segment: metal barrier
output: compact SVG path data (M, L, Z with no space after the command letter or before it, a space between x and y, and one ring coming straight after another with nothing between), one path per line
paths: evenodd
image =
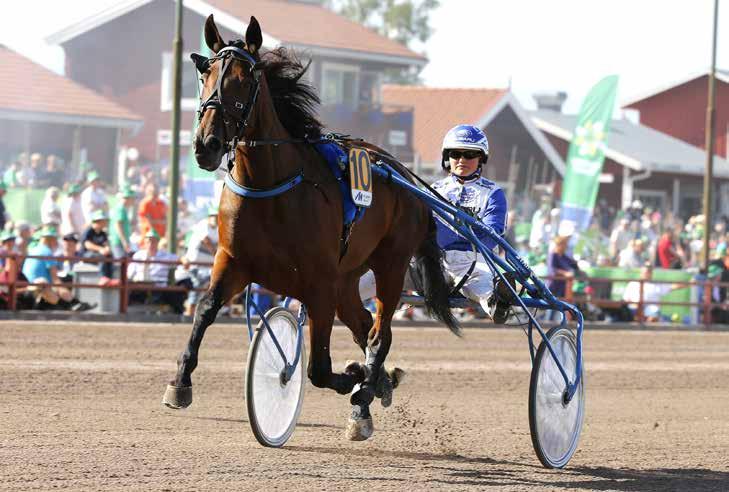
M668 305L702 308L702 324L711 324L711 310L716 307L726 307L729 311L729 305L712 301L712 290L716 287L729 287L729 283L708 280L674 281L649 280L630 278L621 279L593 277L584 277L577 279L573 277L549 276L543 280L564 280L566 284L566 294L564 300L570 303L577 303L588 301L598 307L620 307L628 302L609 299L592 297L573 293L574 283L578 281L590 284L599 283L619 283L640 282L636 313L637 320L641 323L645 322L644 310L646 305L670 306ZM10 258L18 262L19 267L25 259L30 258L56 261L60 263L67 261L74 263L112 263L120 266L120 278L117 285L105 285L71 282L63 282L48 284L53 287L110 289L119 291L119 312L123 314L128 312L130 294L135 291L205 292L208 287L190 288L182 286L160 285L132 282L127 275L130 263L171 265L170 271L183 263L178 260L137 260L127 257L118 258L94 257L39 256L10 254L0 254L0 258ZM665 301L661 302L645 301L645 283L679 285L683 287L703 287L703 298L701 302L677 302ZM8 306L9 310L17 311L17 294L19 288L36 285L32 283L20 281L16 278L12 281L0 281L0 288L7 287ZM188 262L191 267L212 267L212 263L204 262ZM276 294L263 288L253 290L260 293L274 295ZM409 302L413 301L413 296L404 296L403 301Z

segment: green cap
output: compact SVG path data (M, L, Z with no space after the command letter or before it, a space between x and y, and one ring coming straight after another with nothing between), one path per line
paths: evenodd
M157 232L153 227L151 227L144 236L146 238L156 239L160 239L160 235Z
M51 225L43 227L40 233L40 237L58 237L58 232L56 227L52 225Z
M9 240L17 238L16 237L16 235L10 231L3 231L0 235L0 243L3 243Z
M91 221L93 222L101 220L108 220L108 216L106 214L103 210L97 210L92 213L91 217Z
M214 205L210 205L207 210L208 217L209 216L217 216L219 212L219 211L218 207Z
M68 189L68 195L81 193L82 189L81 185L77 183L74 183L70 185Z
M99 179L100 179L99 173L96 171L90 171L87 176L87 183L91 183L96 180Z
M119 196L122 198L136 198L137 196L136 192L130 187L130 186L126 185L119 189Z

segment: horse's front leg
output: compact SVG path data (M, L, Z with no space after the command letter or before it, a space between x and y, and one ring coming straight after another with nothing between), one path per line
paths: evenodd
M333 301L335 297L334 288L331 292L324 292L312 297L318 300L315 304L307 304L309 320L310 356L307 372L309 378L314 386L322 388L330 388L341 394L350 393L356 384L362 382L365 376L363 366L358 365L348 369L343 373L333 373L330 354L330 341L335 309Z
M232 260L222 249L216 255L212 273L210 286L196 307L192 331L185 350L179 355L177 362L178 369L175 379L170 382L163 397L163 404L170 408L179 409L188 407L192 402L192 386L191 375L198 363L198 352L206 330L214 321L221 307L247 284L246 275L233 265Z

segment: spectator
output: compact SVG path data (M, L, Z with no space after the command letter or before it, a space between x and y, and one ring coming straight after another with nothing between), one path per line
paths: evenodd
M3 199L7 190L7 183L0 181L0 231L3 231L5 228L6 222L8 219L5 206Z
M0 256L0 309L8 309L10 305L10 300L9 296L10 290L9 284L12 284L18 281L28 281L20 271L19 264L17 258L10 256L4 257ZM35 305L35 295L30 291L28 287L16 287L16 307L19 309L32 309ZM11 255L15 254L15 235L10 232L2 232L0 235L0 255Z
M653 273L653 266L650 262L646 262L641 271L641 279L643 282L643 290L642 299L644 304L643 309L644 321L653 322L660 320L660 302L662 297L666 295L674 288L671 284L663 283L655 283L651 282ZM638 304L641 300L640 285L641 281L632 281L627 284L623 294L623 299L628 305L634 315L637 313Z
M81 237L81 256L85 258L95 258L104 257L110 259L112 258L111 250L106 229L108 222L108 218L103 210L96 210L91 217L91 224ZM113 266L112 262L102 262L100 265L102 276L100 280L100 285L107 285L112 284Z
M114 258L120 258L130 254L133 252L131 240L132 224L136 194L130 187L124 187L118 194L120 200L112 210L111 214L110 243Z
M91 222L91 217L94 212L99 211L108 212L108 205L106 193L104 189L104 184L96 171L90 171L87 177L87 188L81 194L81 202L86 226Z
M8 187L12 188L19 187L21 184L19 174L19 162L12 162L3 174L2 182Z
M191 262L199 262L212 263L217 250L218 240L218 208L211 206L208 210L208 216L195 225L192 232L186 253L181 259L182 267L189 271L192 287L196 289L206 287L210 280L211 270L210 266L196 265L191 265ZM192 315L202 293L191 289L188 296L185 314Z
M15 226L16 242L16 249L21 257L20 261L21 263L20 268L22 269L23 258L26 256L32 240L32 234L33 232L30 224L24 221L18 221Z
M667 228L662 234L657 246L657 266L666 269L680 269L682 266L682 262L674 241L674 232Z
M72 293L68 288L59 286L61 282L58 276L59 262L55 260L42 258L31 258L26 259L22 270L28 281L36 286L39 291L39 300L35 306L40 309L51 309L55 308L68 309L76 311L85 311L94 307L73 297ZM39 242L29 250L29 256L39 256L48 257L53 256L58 244L58 236L56 227L48 226L41 231Z
M713 323L729 324L729 304L727 301L727 291L728 289L726 285L714 286L712 292L712 301L722 304L711 308L711 319ZM722 257L710 262L707 275L710 280L722 283L729 282L729 251L725 247Z
M551 206L550 203L551 199L549 196L543 195L541 198L541 203L540 208L535 211L531 223L531 229L529 241L529 246L534 249L541 248L549 242L549 214Z
M69 258L76 258L80 257L79 246L79 237L74 233L70 233L63 236L62 240L63 240L60 253L61 256ZM59 273L59 278L65 282L72 282L74 273L73 272L73 268L77 260L66 259L62 261L61 270Z
M58 199L60 195L60 191L58 187L52 186L46 190L43 202L42 200L40 211L41 215L41 221L43 225L47 225L52 224L56 226L61 226L62 218L61 208L58 203Z
M142 248L133 255L133 260L144 261L145 263L134 262L129 265L128 272L128 278L133 282L147 283L160 287L167 287L169 272L175 265L158 263L146 263L146 261L160 260L165 261L176 261L178 256L159 249L160 238L155 229L151 227L145 235L142 244ZM132 302L143 302L147 300L154 304L166 304L177 314L183 314L183 304L186 292L153 290L147 291L136 290L132 292L131 298Z
M36 179L37 181L42 156L40 153L33 153L30 157L30 161L28 165L21 167L19 179L22 186L32 187L36 186Z
M632 239L624 249L619 253L618 266L624 268L639 268L646 263L645 250L645 242L641 239Z
M620 219L618 227L612 231L610 238L609 255L614 258L627 246L629 241L633 238L630 228L630 220L626 218Z
M165 202L160 199L158 186L153 182L149 182L145 188L145 198L140 202L138 215L142 236L146 236L150 228L154 228L159 237L163 237L166 232L166 226L167 206Z
M86 223L81 203L80 197L82 188L79 184L74 183L69 186L68 195L64 200L61 206L61 229L63 234L80 234L84 232Z
M573 278L579 270L577 263L572 257L567 254L567 249L570 237L569 235L557 235L553 241L553 248L548 257L548 275L551 277L559 276L564 278L552 278L549 282L549 288L554 295L558 297L564 297L566 294L566 279Z
M45 169L41 173L41 175L38 181L40 186L60 186L65 182L64 173L59 164L59 158L52 154L47 156Z

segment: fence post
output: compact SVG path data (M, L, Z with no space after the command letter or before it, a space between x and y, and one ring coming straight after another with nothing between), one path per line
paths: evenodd
M709 279L708 274L703 283L703 300L704 306L703 323L707 326L711 324L711 314L712 292L712 283Z
M18 275L17 273L15 277L8 286L8 307L10 311L17 311L17 297L16 299L17 292L17 288L16 284L18 280ZM16 265L19 265L17 255L13 255L7 258L12 259ZM19 274L20 270L18 267L18 272Z
M573 292L574 277L567 277L566 280L565 299L568 303L572 304L574 299Z
M129 298L128 285L127 269L128 265L128 257L125 253L122 257L120 265L120 288L119 293L120 297L119 308L121 314L126 314L127 312Z
M643 324L645 322L644 309L644 280L642 277L639 281L639 300L637 310L637 315L639 323Z

